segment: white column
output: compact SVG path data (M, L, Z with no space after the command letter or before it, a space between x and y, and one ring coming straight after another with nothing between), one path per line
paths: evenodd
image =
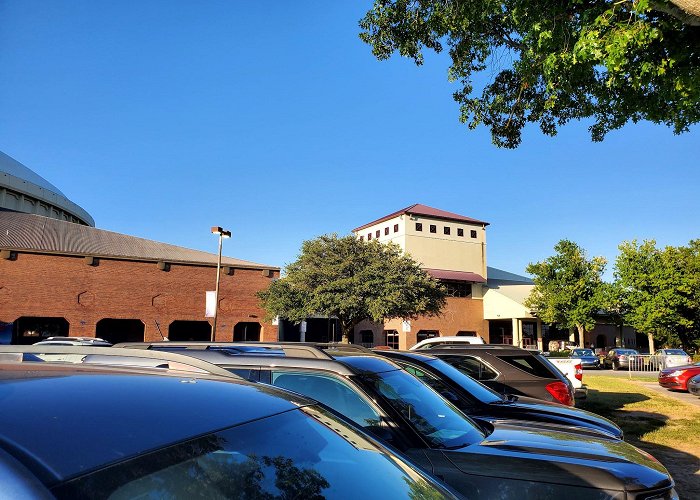
M544 350L543 347L542 325L542 323L541 319L537 318L536 326L536 330L537 346L540 351Z

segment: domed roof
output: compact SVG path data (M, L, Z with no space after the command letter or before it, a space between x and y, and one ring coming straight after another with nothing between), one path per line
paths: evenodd
M4 153L0 151L0 191L5 193L0 208L30 213L87 225L94 226L94 220L86 211L66 197L58 188L30 169Z
M67 198L58 188L25 166L4 153L0 151L0 172L4 172L36 185L61 196Z

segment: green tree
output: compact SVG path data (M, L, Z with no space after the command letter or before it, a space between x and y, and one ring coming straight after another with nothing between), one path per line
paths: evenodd
M520 143L522 130L527 123L537 123L544 134L555 136L558 127L572 120L593 119L590 131L593 141L602 141L607 132L620 128L629 121L646 120L667 125L679 134L700 120L700 5L697 0L649 0L561 1L375 0L373 7L360 22L360 38L371 46L377 59L388 59L395 51L421 65L425 48L439 53L447 46L451 60L447 78L460 86L453 96L460 106L460 120L472 129L482 124L490 128L494 145L515 149ZM475 80L484 82L480 97L474 87Z
M554 246L556 254L541 262L529 264L526 269L533 277L535 285L530 295L525 301L525 305L533 310L545 323L556 323L564 327L578 332L578 344L582 345L585 332L593 329L601 306L603 287L602 274L605 270L606 260L601 257L586 258L584 250L575 243L568 240L562 240Z
M655 341L667 345L681 344L686 347L693 345L699 338L698 331L700 327L700 240L691 241L688 246L658 249L654 240L648 240L639 244L635 241L623 242L620 246L620 252L615 265L615 284L628 307L624 319L637 330L647 334L650 352L654 351Z
M352 235L341 237L334 235L326 235L304 242L299 256L296 261L286 266L284 277L271 283L270 287L258 294L269 317L277 316L298 323L311 316L319 314L338 318L344 342L348 340L355 326L365 318L378 322L393 318L414 318L420 315L438 315L446 301L444 287L420 268L418 264L409 257L402 254L399 246L382 244L376 241L365 242Z

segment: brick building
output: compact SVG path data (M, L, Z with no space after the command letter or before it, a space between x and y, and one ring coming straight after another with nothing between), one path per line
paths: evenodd
M54 186L9 157L3 154L0 158L0 343L30 344L49 336L97 336L113 342L129 341L186 340L209 340L212 319L205 317L205 292L216 287L217 255L95 228L89 214L63 196ZM279 277L279 268L223 256L219 298L219 307L216 340L278 340L277 326L265 321L256 293L267 287L271 279Z

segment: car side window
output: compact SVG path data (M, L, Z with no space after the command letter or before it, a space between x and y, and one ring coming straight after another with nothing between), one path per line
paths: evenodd
M479 359L467 356L450 356L442 358L451 364L460 371L473 378L480 381L487 380L493 380L498 377L498 373L481 361Z
M380 415L356 392L344 382L333 376L304 372L275 371L271 370L271 384L275 386L296 392L312 398L322 403L343 415L362 427L372 427L379 426L381 422Z
M425 371L414 365L403 362L397 362L403 369L420 380L422 382L430 387L450 402L455 403L461 402L459 397L454 393L450 387L437 377Z
M255 369L243 368L228 368L227 370L239 376L244 379L256 382L259 381L259 370Z

